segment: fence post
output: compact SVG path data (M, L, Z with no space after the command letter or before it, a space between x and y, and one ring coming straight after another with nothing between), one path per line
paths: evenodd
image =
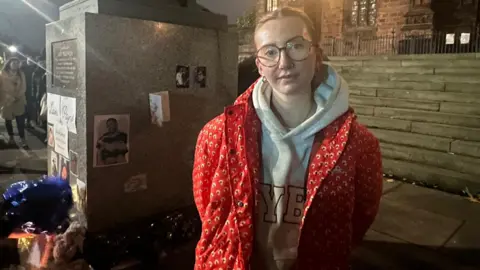
M391 31L392 35L391 43L392 49L392 54L396 54L395 51L395 28L392 28L392 33Z

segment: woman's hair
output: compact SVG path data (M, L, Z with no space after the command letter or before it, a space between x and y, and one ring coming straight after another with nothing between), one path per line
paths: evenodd
M319 41L319 37L317 33L316 29L312 21L308 15L302 10L290 7L282 7L266 14L258 20L255 29L256 34L257 30L267 22L273 20L288 17L295 17L301 19L304 23L312 39L312 44L317 45Z
M9 59L5 62L5 63L3 67L2 72L8 72L6 71L10 72L11 70L11 63L15 61L19 62L20 65L20 60L17 58L13 57Z

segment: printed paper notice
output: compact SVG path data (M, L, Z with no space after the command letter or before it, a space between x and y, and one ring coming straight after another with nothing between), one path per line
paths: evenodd
M67 158L69 157L68 142L68 128L64 125L56 124L54 127L54 132L55 148L55 152Z
M463 44L469 44L470 42L470 33L461 33L460 39L460 43Z
M453 33L450 33L446 34L446 43L447 45L451 45L455 43L455 34Z
M61 111L60 104L61 100L60 96L55 94L49 93L47 93L47 111L48 109L47 119L48 123L54 124L55 125L60 122L60 109Z
M61 122L62 124L67 126L69 132L71 132L75 134L77 133L76 128L76 99L74 98L61 96L61 102L60 100L61 107L60 116Z

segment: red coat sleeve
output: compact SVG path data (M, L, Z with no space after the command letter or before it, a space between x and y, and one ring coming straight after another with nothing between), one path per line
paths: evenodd
M220 119L214 119L203 128L198 137L195 152L192 177L193 181L193 190L194 200L202 222L204 221L206 210L209 204L212 182L216 169L218 166L220 155L220 145L222 137L219 126L218 127Z
M363 151L361 151L357 165L357 170L355 198L355 206L353 214L353 242L354 246L358 245L362 240L365 234L370 227L374 220L378 211L380 200L382 193L383 178L381 154L378 140L368 131L363 127L359 128L364 130L359 133L362 133Z

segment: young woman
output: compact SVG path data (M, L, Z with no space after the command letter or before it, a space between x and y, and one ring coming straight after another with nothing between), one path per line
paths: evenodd
M5 119L6 127L9 137L9 144L15 144L12 121L15 118L17 125L18 133L21 139L23 145L26 145L24 127L25 129L25 122L23 116L25 112L26 98L25 94L26 90L26 85L25 76L20 69L20 61L16 58L11 58L6 63L0 75L0 101L1 117Z
M367 129L359 124L348 104L348 86L332 67L323 65L315 28L305 13L289 8L282 8L267 15L259 21L255 31L256 61L261 78L220 115L207 124L200 133L196 149L193 176L194 197L202 222L202 234L197 246L195 269L265 269L338 270L349 268L349 258L352 248L360 242L376 216L382 189L382 165L378 141Z

